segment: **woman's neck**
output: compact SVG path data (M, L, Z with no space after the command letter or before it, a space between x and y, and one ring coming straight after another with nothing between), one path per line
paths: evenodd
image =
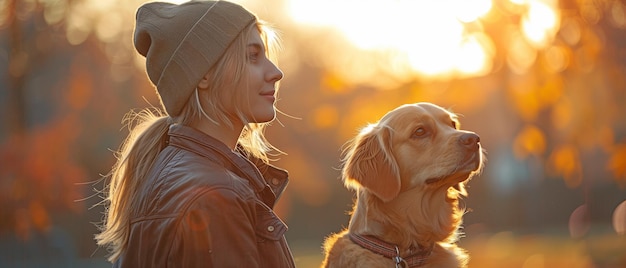
M220 141L233 150L235 149L239 138L243 129L243 125L233 122L233 126L232 128L226 125L218 125L215 123L208 120L201 120L198 124L193 127L212 137Z

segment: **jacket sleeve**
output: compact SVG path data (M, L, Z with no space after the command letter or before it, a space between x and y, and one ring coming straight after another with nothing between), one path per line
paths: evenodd
M209 190L199 195L197 199L193 201L183 216L179 227L177 241L181 246L173 248L173 260L181 260L181 267L258 267L260 262L255 229L255 201L253 197L243 197L229 188L217 188Z

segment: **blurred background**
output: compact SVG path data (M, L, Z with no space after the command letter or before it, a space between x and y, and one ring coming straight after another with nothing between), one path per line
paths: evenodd
M275 164L289 170L291 181L276 210L290 227L287 236L299 267L318 267L322 259L321 247L324 237L347 226L354 195L341 184L339 173L342 145L365 126L401 104L429 101L461 114L462 128L477 132L489 155L483 174L470 182L469 196L462 201L469 211L465 217L465 237L459 242L473 256L469 267L626 267L626 2L615 0L442 0L434 1L380 0L245 0L238 1L281 31L284 47L278 64L284 72L278 105L282 112L267 133L270 141L289 155L281 156ZM128 111L160 104L145 73L144 60L133 49L132 38L135 10L145 1L129 0L0 0L0 267L108 267L104 248L97 248L93 237L102 218L102 177L114 165L114 153L128 132L121 120Z

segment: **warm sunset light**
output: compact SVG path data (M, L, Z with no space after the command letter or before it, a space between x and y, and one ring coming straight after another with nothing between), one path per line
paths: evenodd
M522 28L526 37L530 42L532 44L540 48L544 47L549 43L556 32L559 28L559 21L560 19L556 9L557 1L548 1L532 0L528 2L528 12L522 22Z
M129 116L146 109L156 112L162 108L159 89L149 78L147 68L154 69L155 58L169 59L173 46L157 46L177 39L152 35L150 60L138 53L134 43L138 8L148 2L229 1L243 6L272 28L280 41L271 60L284 73L278 84L266 79L262 85L275 85L277 119L269 124L263 136L279 151L269 150L270 164L288 172L289 182L271 210L289 227L273 231L287 240L297 268L318 268L325 258L324 241L351 225L355 201L363 192L347 189L342 178L350 142L362 131L369 131L386 113L403 104L430 102L458 115L462 130L477 133L483 151L483 170L466 183L459 243L470 254L468 267L577 268L626 266L626 49L626 0L85 0L0 0L0 80L0 267L109 267L110 250L94 241L110 209L111 169L120 157L121 144L136 121ZM443 170L444 163L463 157L462 139L452 139L450 127L431 123L440 120L427 114L400 119L410 127L424 126L428 135L410 135L403 125L385 127L368 151L372 154L387 150L386 163L402 161L401 177ZM255 90L260 84L260 65L245 60L244 85L231 93L244 99L256 98ZM431 210L440 206L434 198L412 198L421 183L408 185L385 207L410 199ZM185 68L165 68L182 81L202 69L202 58L189 57L177 63ZM444 138L459 150L450 150L435 169L413 164L436 156ZM220 79L230 81L232 66L244 66L244 53L232 58L222 56L215 68L227 67ZM274 191L275 174L265 165L251 159L270 186ZM169 24L182 32L206 35L206 28L196 32L170 18ZM146 204L162 205L173 199L161 192ZM391 221L405 224L388 230L410 230L405 217L394 217ZM221 29L220 16L206 16L201 20ZM208 174L196 190L213 191L205 186L216 180ZM187 125L182 115L157 122ZM190 38L191 46L212 49L210 44ZM148 190L169 190L156 183L138 194L148 196ZM424 262L431 267L432 256L449 256L434 251ZM432 238L420 220L418 232ZM157 145L174 147L162 136ZM233 235L231 241L240 241L246 235ZM220 225L235 218L219 217ZM204 227L195 222L194 227L214 228L210 221ZM160 135L165 135L165 125L158 125ZM140 184L152 180L132 178ZM136 220L160 218L146 215ZM260 240L269 233L256 232ZM168 5L171 14L180 8ZM374 156L367 164L378 165ZM172 152L155 146L154 151ZM182 48L181 55L193 52ZM246 163L247 171L257 171ZM200 250L184 249L191 254Z
M479 0L463 1L457 0L435 1L391 1L383 3L369 0L358 2L346 0L323 1L292 0L287 3L290 16L298 23L312 26L333 28L339 32L355 47L361 51L382 52L385 62L414 74L425 77L467 77L483 75L491 71L495 49L492 38L484 33L482 17L486 17L493 7L492 0ZM520 13L522 20L517 31L524 37L519 39L529 49L543 48L550 43L558 28L560 19L555 1L545 0L511 0L510 5L517 7L511 12ZM523 58L530 61L525 64L520 62L515 55L511 55L513 68L522 72L534 61L532 56ZM529 51L524 54L533 54Z
M374 51L388 51L387 55L392 55L388 60L396 65L408 67L418 73L429 76L438 76L451 73L472 74L485 73L490 67L492 47L485 38L477 38L467 30L464 23L472 23L491 9L491 0L459 1L390 1L383 4L379 1L360 1L357 6L356 1L332 1L332 9L319 1L294 0L289 2L289 8L292 18L300 23L320 26L333 27L338 30L355 46L360 49Z

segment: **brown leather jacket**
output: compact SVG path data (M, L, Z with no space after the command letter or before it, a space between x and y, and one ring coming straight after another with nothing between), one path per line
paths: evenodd
M287 226L274 214L272 207L288 183L287 172L262 163L256 165L230 150L227 146L213 138L192 128L173 124L169 131L169 144L160 154L145 184L137 193L140 197L140 210L136 212L130 222L131 230L127 249L115 263L115 267L270 267L295 267L291 253L284 236Z

